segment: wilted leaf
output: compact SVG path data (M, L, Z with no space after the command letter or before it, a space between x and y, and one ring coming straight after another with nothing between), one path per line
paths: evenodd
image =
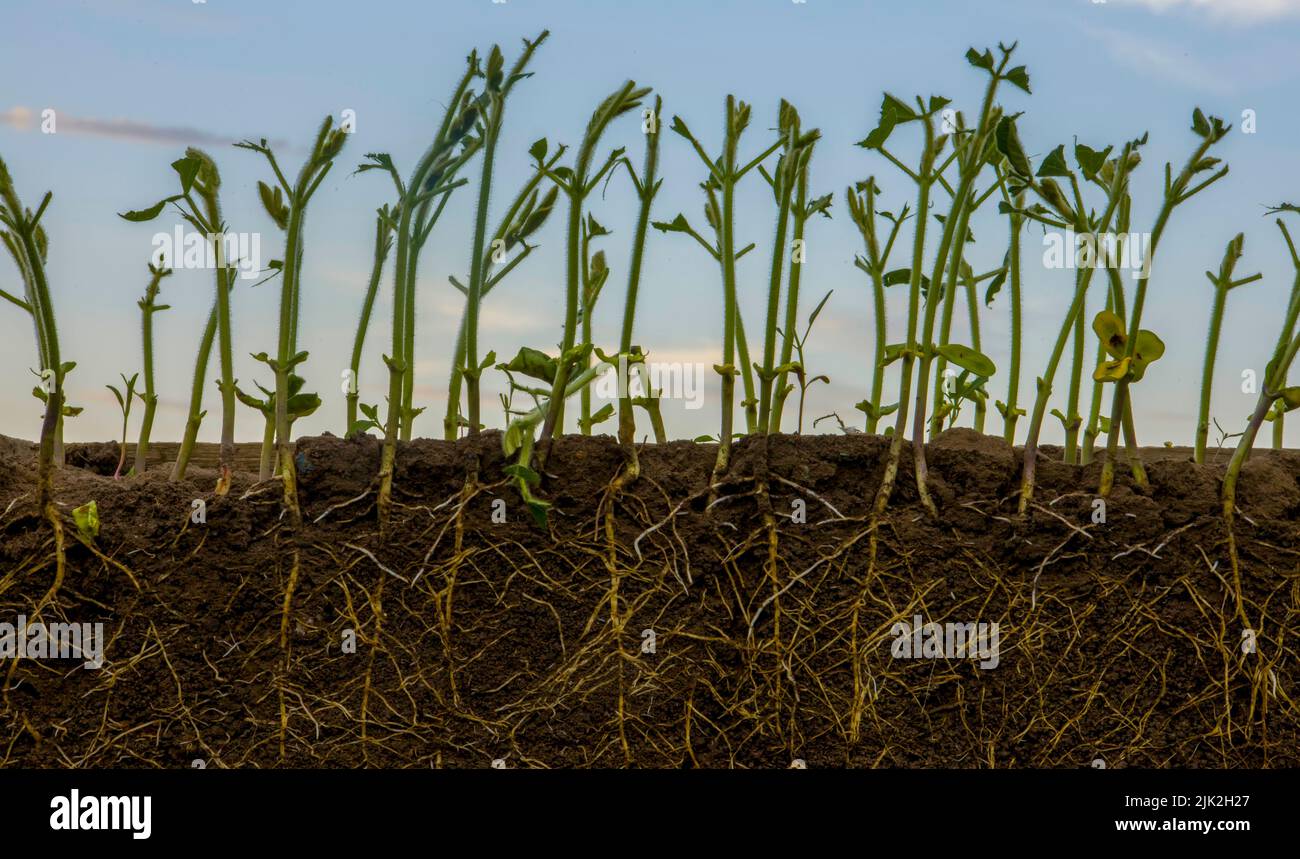
M1093 376L1094 381L1101 382L1117 382L1125 378L1129 371L1130 359L1126 357L1117 360L1102 362L1095 370Z
M1122 320L1113 311L1103 310L1095 316L1092 326L1104 349L1108 354L1117 359L1123 357L1126 351L1127 337Z
M100 523L96 501L92 500L72 510L74 522L81 536L88 541L95 539L99 535Z
M1146 368L1160 358L1165 353L1165 345L1155 333L1144 329L1138 332L1135 345L1132 365L1133 369L1133 381L1139 381L1143 378Z

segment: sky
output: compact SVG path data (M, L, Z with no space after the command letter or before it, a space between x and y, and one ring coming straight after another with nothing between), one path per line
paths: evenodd
M834 193L832 216L809 225L800 317L833 290L807 344L808 371L831 378L809 390L804 425L831 412L856 425L870 384L874 328L869 281L852 263L862 243L843 206L845 187L875 175L885 209L916 202L911 182L878 154L854 146L875 126L882 94L946 96L969 115L977 110L985 78L964 59L965 50L1018 41L1016 61L1029 67L1032 96L1005 85L1000 95L1033 159L1076 139L1097 147L1151 134L1134 180L1133 230L1148 231L1160 204L1164 161L1180 167L1196 142L1189 123L1195 106L1236 126L1218 149L1231 175L1177 210L1159 248L1143 320L1169 347L1140 384L1134 409L1142 443L1191 442L1213 289L1205 277L1237 231L1247 236L1239 274L1262 272L1265 278L1230 294L1212 391L1213 413L1230 433L1241 429L1256 397L1242 391L1242 372L1263 373L1295 273L1266 205L1300 198L1296 159L1300 119L1293 102L1300 72L1300 0L709 0L369 0L0 0L0 150L29 206L50 189L48 270L65 358L78 363L66 382L70 401L86 410L65 427L72 441L118 438L122 419L107 385L142 368L139 310L154 234L176 226L172 213L148 224L128 223L115 213L150 206L175 188L170 163L195 144L213 155L223 175L222 199L229 230L259 235L263 262L279 257L284 238L257 201L256 182L270 177L262 157L229 145L243 138L269 139L286 171L296 172L323 116L355 116L355 130L309 209L299 339L311 355L302 372L324 404L295 428L303 434L346 430L339 373L347 366L371 262L374 211L393 196L385 177L352 171L367 152L388 152L405 175L428 144L469 51L499 43L511 62L525 37L551 32L507 107L491 211L494 223L527 175L532 141L576 144L595 104L629 77L662 95L665 118L680 114L711 151L720 147L722 108L729 92L753 105L754 118L741 149L756 154L771 140L781 97L823 134L810 170L814 194ZM717 431L723 302L718 267L689 237L651 233L634 338L659 362L700 362L707 368L701 409L679 400L663 404L669 435L688 438ZM475 195L474 184L457 192L421 259L415 372L416 435L440 436L461 297L447 277L466 278ZM554 352L563 322L563 217L554 217L536 238L540 247L485 301L480 342L504 359L525 345ZM158 411L153 438L180 439L197 347L213 296L212 272L189 269L163 281L168 310L155 316ZM1074 274L1044 266L1041 229L1025 235L1022 404L1029 403L1068 304ZM32 322L7 302L0 313L0 434L35 438L42 406L31 394L37 358ZM616 348L637 199L622 174L590 199L590 210L613 234L603 241L612 272L594 316L598 346ZM739 190L738 238L759 248L739 263L739 300L757 353L776 212L763 179L752 173ZM249 353L275 350L279 281L240 280L233 295L235 374L245 389L272 379ZM702 227L701 163L684 139L664 134L656 220L681 213ZM377 303L360 376L361 401L383 403L392 273L388 271ZM1006 399L1009 311L1006 290L980 314L984 350L1000 369L987 385L993 399ZM978 272L999 266L1006 248L1007 226L989 206L975 219L971 263ZM639 165L643 143L638 116L615 122L601 146L624 146ZM220 431L216 355L210 363L201 440L216 441ZM886 314L892 343L903 338L907 295L895 286ZM499 427L501 374L487 374L484 419ZM261 416L240 405L236 438L261 439ZM916 127L906 126L889 143L906 162L916 159ZM17 270L0 260L0 289L22 293ZM965 306L959 302L952 340L968 343ZM895 263L905 267L911 239L905 229ZM1100 309L1101 288L1092 289L1087 318ZM1044 440L1060 440L1061 427L1049 418ZM1300 422L1293 421L1286 442L1300 446ZM42 133L45 110L54 110L54 133ZM1064 371L1056 381L1058 407L1067 386ZM830 418L817 431L839 431Z

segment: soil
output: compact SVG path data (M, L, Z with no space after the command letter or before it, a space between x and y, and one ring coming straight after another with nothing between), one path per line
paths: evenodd
M1195 466L1184 448L1145 451L1150 488L1136 490L1123 466L1102 516L1094 495L1101 465L1065 466L1046 448L1031 516L1016 517L1020 454L998 439L957 428L940 435L927 449L936 519L919 506L907 448L892 503L873 531L870 508L886 462L888 439L860 434L742 440L725 479L710 490L714 446L682 442L640 447L641 477L612 493L625 456L611 437L565 437L554 444L540 491L553 505L548 528L538 527L503 472L500 434L455 443L421 440L399 446L393 527L380 539L373 490L381 446L372 438L303 437L296 446L304 524L295 531L281 511L280 486L240 472L228 497L213 497L216 475L205 458L178 484L161 464L142 475L114 481L115 445L71 445L55 486L67 533L67 575L39 615L46 622L104 623L104 667L57 660L1 659L0 765L31 767L790 767L1172 767L1300 767L1300 483L1300 453L1256 451L1242 473L1234 531L1239 573L1235 576L1218 496L1223 464ZM0 441L0 623L33 613L56 579L53 529L36 508L33 446L6 438ZM997 666L984 668L980 657L895 658L899 622L998 623ZM89 545L77 540L70 509L95 499L101 528ZM466 475L477 461L479 485L466 494ZM256 446L242 446L240 463L256 462Z

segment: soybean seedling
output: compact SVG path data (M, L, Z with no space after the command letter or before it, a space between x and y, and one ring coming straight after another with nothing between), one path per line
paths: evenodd
M376 229L372 267L355 336L350 365L344 389L346 400L346 435L350 436L356 432L355 426L358 422L359 380L361 358L374 304L385 263L393 244L392 234L397 224L390 206L386 205L377 210Z
M781 371L789 372L793 368L787 365L779 367L775 365L778 317L785 249L794 192L801 174L805 172L814 147L821 134L817 129L802 134L800 118L792 104L781 100L778 125L782 140L783 151L772 174L768 176L763 168L759 168L772 187L778 211L775 240L773 246L764 334L763 363L755 368L759 378L759 407L758 430L765 435L773 431L774 385Z
M596 303L610 274L604 251L589 252L592 240L609 235L610 231L603 227L592 214L588 213L581 230L581 339L582 344L593 344L593 322ZM591 435L592 428L612 416L614 411L613 404L607 404L594 415L591 410L591 389L589 385L581 390L579 428L583 435ZM589 352L581 366L585 370L591 360Z
M1300 386L1285 387L1287 375L1300 347L1300 334L1297 330L1297 322L1300 317L1300 258L1288 229L1280 218L1276 221L1286 243L1295 271L1289 302L1277 342L1265 370L1264 381L1256 406L1242 435L1225 474L1222 490L1222 508L1231 539L1231 526L1235 513L1236 486L1242 466L1252 450L1260 428L1271 411L1280 406L1282 412L1300 408ZM1290 204L1282 204L1271 211L1300 211L1300 207ZM1236 558L1234 549L1233 561L1235 569Z
M749 358L739 314L737 296L736 261L754 248L752 244L737 251L735 237L735 189L740 180L783 145L784 139L779 138L753 159L743 163L738 160L739 141L751 119L751 106L729 94L726 100L724 119L724 141L721 155L712 159L680 116L673 116L671 130L689 142L709 173L701 187L706 193L705 217L715 234L715 242L711 244L700 235L680 213L671 222L654 222L655 228L665 232L678 232L691 236L721 265L724 306L723 362L713 367L722 379L722 410L718 452L713 472L713 484L717 482L728 467L734 433L734 403L735 377L740 374L745 381L747 424L751 431L755 428L756 418L752 404L756 402ZM737 370L737 350L739 346L741 369Z
M784 325L784 331L793 332L796 328L803 269L808 257L806 231L808 223L816 214L830 220L833 195L829 194L809 200L809 177L811 160L815 146L815 140L807 145L806 155L798 163L794 197L790 209L792 232ZM771 431L779 433L785 398L794 388L787 383L788 371L778 371L771 417ZM796 343L793 337L783 335L779 367L790 367ZM805 379L800 378L801 410Z
M260 399L252 396L242 390L237 389L237 397L241 403L260 412L264 421L263 442L260 449L259 468L259 481L264 481L273 477L276 467L276 450L275 441L277 426L276 392L255 383L264 396ZM296 374L290 374L288 382L289 401L287 411L291 430L294 422L315 412L321 404L320 397L313 393L303 393L304 379ZM364 426L357 431L364 431Z
M793 347L795 360L786 363L791 366L791 370L795 375L799 390L799 404L796 427L796 433L802 434L805 400L808 389L817 382L830 383L830 378L825 374L809 377L806 368L805 348L813 326L818 316L833 293L831 289L822 299L810 314L802 335L795 331L788 334L781 332L782 337L789 340ZM777 395L782 400L792 390L793 385L789 385Z
M986 72L989 77L976 125L968 131L961 113L945 119L944 137L951 138L953 149L951 159L958 167L958 179L947 215L942 219L943 230L925 297L925 318L920 343L915 345L919 362L912 443L917 487L922 503L933 516L938 512L928 492L925 441L927 397L932 364L940 384L945 366L949 362L978 376L991 377L995 371L994 363L972 346L934 342L934 328L941 296L946 307L945 316L950 318L966 246L971 239L969 224L972 213L998 188L997 182L980 194L974 186L986 167L996 159L995 132L1000 126L1003 111L994 104L999 83L1005 80L1029 93L1029 75L1024 66L1008 67L1016 46L999 45L1001 58L996 63L991 51L978 52L971 48L966 55L969 65ZM929 114L943 110L949 101L931 98ZM937 173L942 177L944 170L942 165Z
M142 474L146 471L151 432L158 401L154 383L153 314L169 309L169 305L156 303L162 279L173 274L171 269L149 263L150 279L143 298L137 302L142 314L142 338L144 389L140 396L144 404L144 411L136 446L133 470L134 474Z
M1163 201L1151 234L1151 240L1137 284L1126 337L1118 343L1114 338L1119 332L1111 328L1112 319L1100 324L1099 337L1105 333L1107 345L1118 345L1124 353L1097 370L1116 385L1111 410L1112 419L1099 487L1099 495L1106 498L1113 484L1114 466L1118 445L1119 422L1114 420L1115 415L1123 417L1128 406L1129 385L1142 378L1146 365L1163 354L1163 345L1152 332L1144 334L1140 326L1153 260L1170 216L1176 207L1227 175L1227 165L1217 169L1221 159L1207 156L1209 148L1225 138L1232 127L1217 117L1208 117L1198 108L1193 112L1192 131L1201 140L1176 178L1171 175L1171 165L1166 163ZM1200 174L1212 171L1211 175L1193 186L1192 180Z
M1014 211L1031 220L1062 230L1072 229L1079 234L1105 234L1110 230L1116 211L1127 192L1128 176L1141 161L1137 149L1146 142L1146 137L1127 143L1118 155L1111 159L1112 146L1099 151L1080 143L1074 145L1075 162L1085 179L1100 188L1105 195L1106 205L1101 214L1093 214L1084 206L1077 175L1066 163L1063 146L1058 147L1046 156L1035 174L1020 142L1013 118L1003 119L998 131L998 146L1006 159L1009 181L1014 181L1016 194L1032 189L1041 200L1023 208L1013 207L1004 201L999 208L1008 213ZM1048 408L1054 380L1067 343L1085 306L1087 290L1095 269L1089 264L1076 269L1074 295L1063 320L1043 375L1037 379L1037 393L1025 441L1018 514L1024 516L1032 501L1035 484L1039 437ZM1072 204L1054 178L1068 178L1073 193Z
M938 165L937 160L947 140L936 135L934 118L949 102L944 98L933 95L927 103L917 96L915 111L904 102L887 93L883 97L879 120L875 129L857 145L863 148L879 152L898 167L916 184L918 197L915 211L923 214L915 219L911 266L886 275L884 284L908 282L908 310L905 343L886 345L882 366L901 360L897 417L892 433L888 460L873 505L873 515L878 516L883 513L892 494L897 475L908 415L906 404L910 396L914 363L919 354L917 328L923 282L927 291L930 284L922 273L926 232L932 187L942 180L943 166ZM889 152L885 145L897 126L913 122L922 123L923 141L917 169L909 168ZM940 257L946 253L946 248L941 246Z
M122 430L119 460L113 476L115 480L119 479L127 457L127 433L132 403L136 396L144 397L135 390L135 386L139 377L139 372L128 379L124 374L119 374L124 384L124 388L120 389L111 384L106 386L115 396L122 414Z
M381 532L386 534L390 519L392 482L398 435L408 430L415 414L405 398L413 372L416 270L419 255L450 194L465 181L456 179L456 174L477 149L479 140L470 136L479 120L481 104L469 90L470 83L480 73L477 53L471 52L438 131L406 182L402 180L389 155L372 152L358 170L380 169L392 177L398 196L398 220L395 232L393 312L391 355L383 356L389 371L388 411L384 422L384 440L381 456L377 505ZM438 208L430 210L435 200Z
M566 246L564 331L555 375L542 426L542 448L537 458L539 469L544 468L550 440L562 433L565 399L571 393L570 384L575 368L585 368L578 373L589 384L593 376L589 362L592 345L589 341L578 343L580 305L583 299L583 234L584 208L587 197L620 162L624 152L622 148L614 149L598 169L593 170L596 149L603 134L613 120L638 108L643 98L650 92L649 88L638 88L634 81L629 80L603 100L592 114L572 168L559 167L547 174L569 201Z
M969 348L974 355L982 355L977 290L979 284L987 280L996 281L1006 276L1005 266L977 275L973 271L964 259L960 261L958 279L965 292L971 347L954 346L950 341L953 314L955 289L946 290L943 316L936 348L936 368L939 374L936 378L936 393L941 395L934 404L935 413L931 420L931 436L939 433L946 418L950 428L957 417L955 406L966 399L975 405L974 429L982 433L984 429L987 399L984 387L992 373L982 376L980 372L993 369L991 361L981 366L979 372L963 365L962 375L972 380L968 396L963 396L954 401L949 395L953 392L943 390L943 380L952 377L953 371L947 367L947 355L956 352L968 363L979 360L963 355L962 350ZM948 400L948 409L943 403Z
M284 504L295 526L301 517L297 496L296 474L290 431L293 419L302 415L289 410L310 396L291 392L290 380L296 368L308 358L308 352L298 350L298 323L300 312L301 277L304 253L304 226L307 207L346 141L347 133L341 128L334 127L332 118L327 116L320 125L313 146L294 183L290 184L281 170L273 152L264 139L258 142L247 140L234 145L263 155L272 169L276 185L258 182L259 195L269 216L286 235L281 277L278 347L274 358L263 352L252 357L268 366L275 375L274 415L275 419L275 444L283 487ZM262 459L266 459L269 446L264 435Z
M470 257L470 271L466 303L465 326L465 363L459 366L466 382L468 430L471 436L477 436L480 428L480 405L479 384L481 371L492 363L491 358L480 366L478 348L478 328L480 307L488 275L484 260L487 237L488 211L497 146L503 124L506 101L516 83L530 76L525 70L535 49L548 37L545 30L534 41L524 40L524 51L507 74L503 53L494 45L489 54L484 75L484 106L482 110L482 159L479 192Z
M3 163L0 159L0 224L9 229L0 229L0 238L22 277L24 299L0 289L0 296L30 316L36 331L36 356L39 360L40 372L34 375L40 379L40 384L32 389L32 396L44 403L47 416L51 405L49 391L53 385L62 390L61 381L77 364L73 361L59 365L52 359L48 331L53 331L53 310L48 308L48 298L42 299L43 292L48 291L48 285L44 281L44 265L49 246L47 235L38 218L22 207ZM63 397L62 402L53 406L55 413L49 457L50 467L60 467L64 462L64 445L62 439L63 418L78 415L82 408L72 408ZM46 194L37 215L44 211L53 196ZM32 253L27 249L24 233L30 233ZM57 358L57 337L55 354Z
M659 125L663 100L656 95L653 107L646 109L643 115L642 131L645 136L645 153L642 171L639 176L629 160L624 159L623 163L634 186L639 203L638 216L633 237L619 346L619 354L639 357L644 361L641 349L632 342L645 247L653 204L662 182L657 176L660 138ZM639 467L635 445L635 418L633 411L635 402L630 393L630 382L624 369L634 358L629 358L622 367L616 367L623 390L619 402L618 435L627 463L627 470L623 480L633 480L639 475ZM658 400L647 384L639 400L650 416L658 443L666 442Z
M534 171L522 187L496 229L481 261L483 285L479 298L480 305L495 288L530 255L536 246L528 243L528 239L542 227L553 212L558 195L558 188L553 187L543 195L539 188L540 183L563 155L566 147L560 146L548 157L549 142L543 137L530 147L530 155L535 161ZM448 277L451 284L466 297L467 303L462 315L451 363L452 367L444 426L444 437L448 440L456 440L460 427L468 425L460 410L462 383L467 379L464 369L466 365L468 318L468 287L454 277ZM479 363L482 369L490 365L495 359L490 357Z
M35 324L43 385L35 389L45 405L39 448L38 471L38 508L55 529L59 571L63 571L62 528L59 511L52 499L52 470L56 463L56 443L60 422L65 413L64 379L75 363L61 361L58 336L45 265L48 248L48 239L40 221L52 199L52 192L47 192L34 212L22 205L5 162L0 158L0 227L0 238L16 264L24 282L25 301L6 293L8 300L28 310Z
M886 297L885 292L889 258L903 222L909 217L908 207L905 203L896 217L891 211L876 211L876 196L881 192L873 177L846 189L846 199L851 217L862 236L866 253L855 257L854 265L867 274L871 281L875 323L875 345L870 398L859 403L855 406L866 414L866 432L876 434L880 419L896 411L899 404L882 405L887 336ZM877 215L891 224L883 245L878 232Z
M225 225L219 199L220 177L214 161L203 151L190 147L184 157L170 164L179 177L180 193L165 198L147 209L122 213L120 217L133 222L146 222L157 218L168 205L172 205L180 216L203 235L208 247L216 281L215 302L200 345L187 425L172 476L173 481L183 479L204 413L201 409L207 362L215 333L217 337L221 376L217 384L222 397L222 421L220 455L220 475L215 492L219 496L228 493L233 473L236 384L233 373L230 295L234 282L233 261L226 258ZM159 260L158 265L164 265L167 261Z
M1128 238L1131 221L1131 196L1126 192L1121 198L1115 217L1117 232L1113 255L1109 254L1097 261L1104 264L1110 288L1106 294L1105 310L1114 313L1123 319L1125 315L1126 299L1123 281L1118 266L1126 253L1131 255ZM1079 463L1088 464L1094 460L1096 441L1101 434L1110 432L1109 418L1101 416L1104 382L1094 379L1088 419L1084 429L1083 440L1077 455ZM1130 457L1134 452L1136 442L1132 430L1131 404L1122 417L1126 424L1126 437L1134 439L1129 445ZM1096 347L1096 356L1092 366L1096 367L1106 360L1105 344L1099 340ZM1080 348L1083 340L1078 331L1079 326L1076 318L1076 363L1081 364ZM1066 449L1067 462L1072 451Z
M1232 289L1262 279L1262 274L1258 273L1242 278L1234 278L1235 268L1243 253L1244 234L1238 233L1227 245L1218 273L1204 272L1216 291L1211 313L1202 380L1194 450L1194 461L1198 464L1204 464L1209 431L1212 380L1227 296Z
M1025 218L1019 212L1024 206L1024 191L1014 198L1006 191L1006 175L999 164L999 186L1002 190L1003 202L1007 204L1007 216L1009 228L1009 247L1004 259L1004 277L994 277L986 293L985 304L989 307L1004 283L1009 286L1010 320L1010 353L1006 401L997 400L994 405L1003 418L1004 440L1009 444L1014 444L1017 421L1027 413L1018 404L1022 341L1022 280L1021 237Z

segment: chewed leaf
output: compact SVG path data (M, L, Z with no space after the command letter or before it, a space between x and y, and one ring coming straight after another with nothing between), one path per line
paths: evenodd
M970 347L959 344L946 344L938 347L937 352L951 363L976 375L987 378L993 376L996 371L995 364L986 356Z
M1096 315L1092 326L1106 352L1116 359L1123 357L1127 341L1123 322L1113 311L1103 310Z

